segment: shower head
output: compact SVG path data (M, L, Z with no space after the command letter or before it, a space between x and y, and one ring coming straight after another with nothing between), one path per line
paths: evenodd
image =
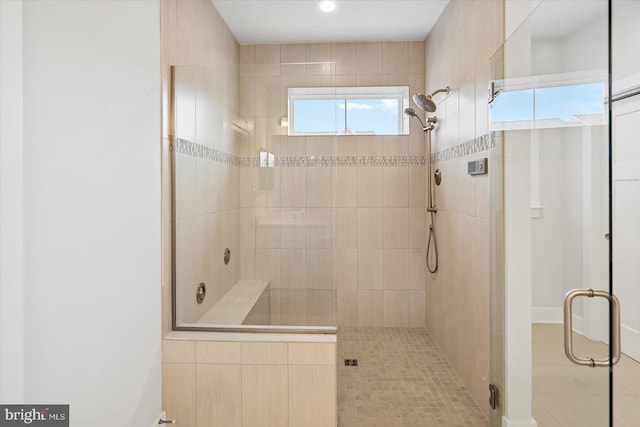
M432 101L432 97L437 94L444 92L448 94L450 92L450 88L448 86L443 89L439 89L435 91L430 95L416 94L413 96L413 100L416 105L425 111L432 113L436 111L436 104Z
M415 94L413 98L414 103L423 110L427 112L431 112L431 113L436 111L436 107L435 103L431 99L431 95Z

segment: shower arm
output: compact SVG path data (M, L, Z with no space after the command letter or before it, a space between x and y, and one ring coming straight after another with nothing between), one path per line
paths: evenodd
M429 96L432 97L439 93L447 93L447 95L450 91L450 87L448 86L445 88L436 90Z

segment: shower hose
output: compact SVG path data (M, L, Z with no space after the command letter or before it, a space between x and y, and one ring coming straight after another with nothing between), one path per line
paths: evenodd
M429 232L427 248L426 255L426 262L427 268L430 273L435 273L438 269L438 252L437 245L435 228L434 223L434 211L430 212L431 218L431 223L429 227ZM434 260L435 264L432 269L429 260L429 255L431 251L432 243L433 240Z

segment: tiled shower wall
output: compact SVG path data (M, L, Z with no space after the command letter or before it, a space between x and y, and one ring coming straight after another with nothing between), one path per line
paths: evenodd
M239 167L237 159L242 137L235 131L233 124L237 115L239 100L239 77L238 73L239 45L212 4L205 0L167 0L161 2L162 26L163 114L163 261L163 332L169 332L171 307L170 164L169 137L170 131L170 65L175 65L175 123L174 127L176 156L176 211L177 261L176 265L178 322L196 322L240 278L239 223ZM207 296L203 304L198 305L195 298L197 287L202 282L207 286ZM230 265L223 264L223 252L228 246L232 254Z
M412 95L424 90L424 43L414 42L271 45L247 45L240 48L240 111L251 141L243 146L245 158L256 158L259 148L275 154L277 167L268 170L252 167L240 168L242 278L270 280L272 290L272 323L314 325L325 324L352 325L424 326L425 266L424 135L416 121L412 121L410 136L390 136L288 137L286 127L280 127L281 118L287 116L287 88L292 87L394 85L408 85Z
M503 2L499 0L477 1L451 1L425 41L426 77L427 93L449 85L454 91L447 97L437 96L439 125L434 133L434 152L438 153L434 167L442 170L442 184L437 188L436 199L439 210L436 217L440 264L438 272L434 275L426 273L426 325L482 409L488 414L489 336L490 290L489 286L490 238L489 175L471 176L467 174L467 161L489 157L490 142L488 124L488 91L490 58L502 44L504 31Z

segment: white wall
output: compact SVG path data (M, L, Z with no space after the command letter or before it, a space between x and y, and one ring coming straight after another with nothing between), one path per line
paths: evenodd
M640 16L640 2L623 0L615 0L612 6L613 16L612 39L613 47L612 51L614 67L613 68L613 92L629 89L629 85L633 86L637 85L640 78L640 55L638 55L637 42L630 42L640 40L640 27L638 24L638 16Z
M160 251L160 5L158 0L139 1L36 1L23 3L24 81L24 228L25 402L71 404L71 426L150 426L161 410Z
M0 403L18 403L23 401L24 390L23 377L24 368L23 359L23 294L22 283L23 279L22 196L22 46L22 3L1 1L0 6Z

